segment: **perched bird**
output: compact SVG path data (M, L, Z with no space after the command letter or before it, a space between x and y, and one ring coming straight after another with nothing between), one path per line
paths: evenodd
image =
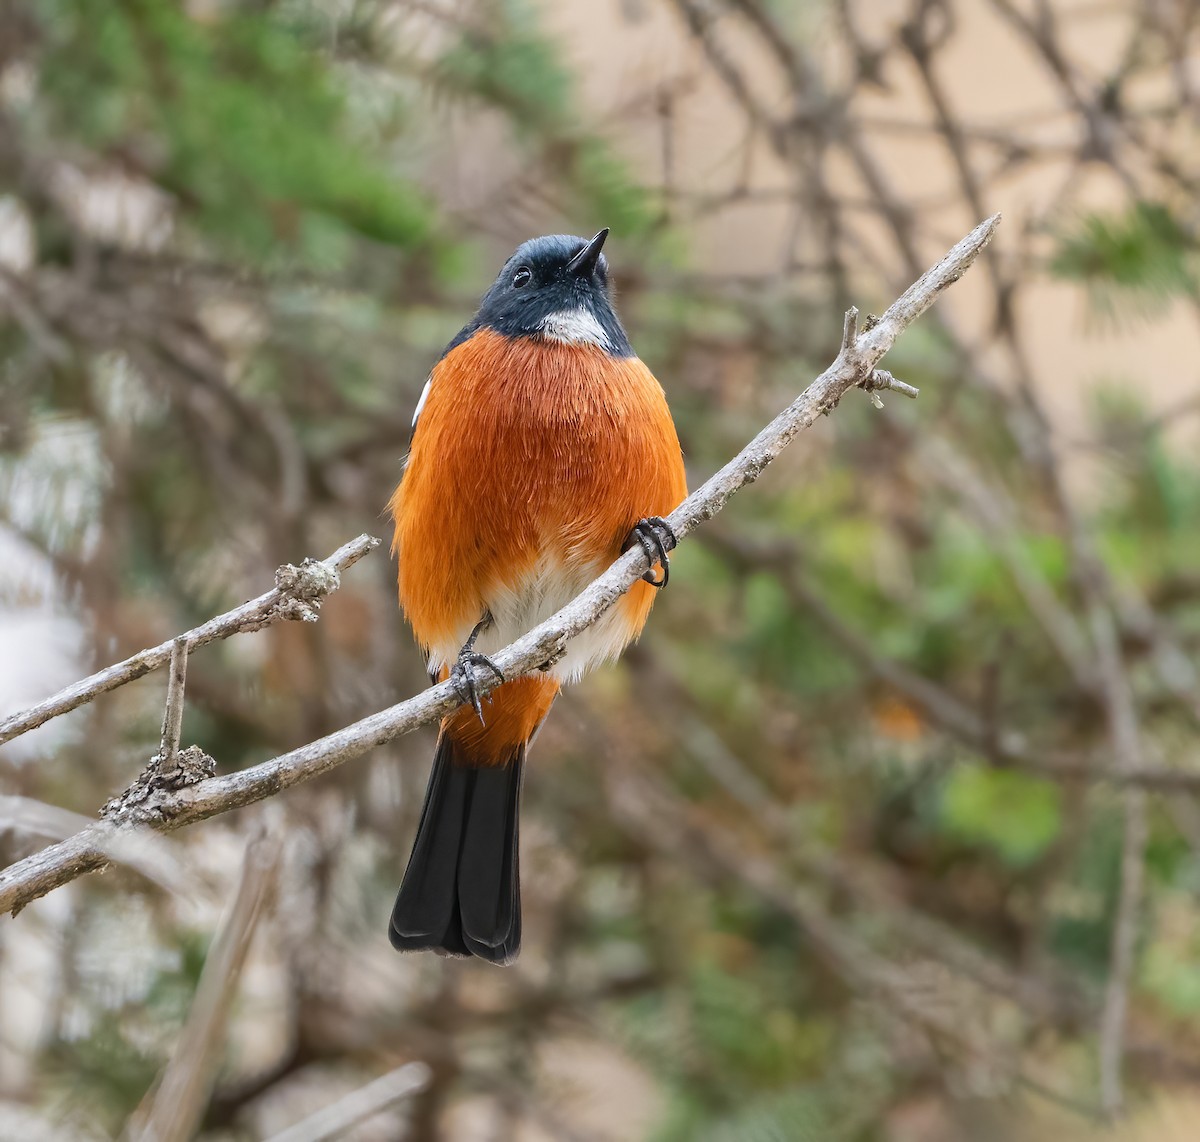
M644 626L657 588L666 584L674 536L662 518L687 495L680 445L661 385L634 353L614 309L603 249L607 228L590 240L558 234L529 240L509 258L472 319L444 350L418 401L407 465L389 506L394 519L400 602L436 681L450 678L466 704L443 720L414 846L392 914L389 935L396 949L433 949L507 964L518 955L521 937L518 855L518 812L526 750L563 684L619 654ZM633 543L646 550L652 569L600 620L569 643L564 656L537 675L505 680L486 654L502 648L561 608ZM480 703L473 670L492 671L503 682Z

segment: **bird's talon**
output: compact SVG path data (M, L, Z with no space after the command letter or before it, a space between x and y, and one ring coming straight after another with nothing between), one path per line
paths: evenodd
M641 576L641 580L647 583L656 589L661 589L667 585L669 573L664 567L663 575L659 576L653 571L648 571Z
M481 667L491 671L502 684L506 681L505 676L492 660L485 655L464 649L450 673L450 681L460 699L473 707L481 723L484 723L481 698L474 674L474 667Z
M650 568L640 578L656 589L662 589L668 584L670 571L669 552L677 546L677 538L669 524L662 517L652 516L641 520L634 526L626 543L626 549L635 542L642 548L650 564ZM662 572L661 576L655 575L654 564L661 564Z

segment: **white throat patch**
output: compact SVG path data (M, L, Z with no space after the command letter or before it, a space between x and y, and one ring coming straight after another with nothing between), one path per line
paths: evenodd
M543 334L550 339L570 344L593 344L611 352L613 345L597 318L587 309L581 307L559 311L548 315L542 321L540 327Z

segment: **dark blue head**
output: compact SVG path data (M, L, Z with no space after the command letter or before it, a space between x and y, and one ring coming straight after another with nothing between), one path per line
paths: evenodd
M617 358L633 356L632 348L613 308L606 261L601 251L609 232L606 227L590 240L566 235L547 235L527 241L513 253L484 297L472 322L454 339L447 351L486 326L508 337L531 337L571 343L595 344Z

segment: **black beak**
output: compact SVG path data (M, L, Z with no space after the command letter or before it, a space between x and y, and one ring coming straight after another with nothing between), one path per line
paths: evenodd
M590 277L595 269L601 254L602 249L609 232L609 227L600 230L566 266L566 273L581 277Z

